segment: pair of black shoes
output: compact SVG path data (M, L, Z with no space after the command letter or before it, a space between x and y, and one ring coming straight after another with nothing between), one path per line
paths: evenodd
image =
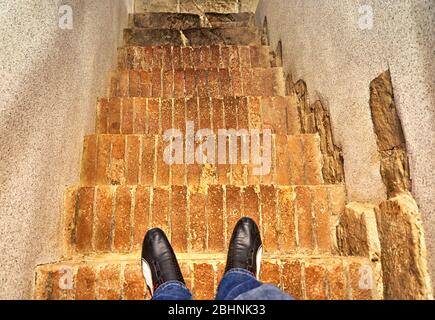
M169 281L176 281L185 283L175 254L172 247L163 231L159 229L152 229L146 235L143 243L142 256L142 268L146 283L152 296L158 287ZM250 218L242 218L237 224L234 230L230 243L225 272L235 269L244 269L252 273L258 280L260 271L262 251L262 243L259 229L256 223Z

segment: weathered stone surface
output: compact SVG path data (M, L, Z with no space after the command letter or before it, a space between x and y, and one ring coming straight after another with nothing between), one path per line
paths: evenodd
M242 27L240 28L201 28L187 29L182 31L173 29L152 29L136 28L124 30L124 38L126 45L148 46L167 45L173 45L177 46L186 45L217 45L221 44L230 45L260 45L260 39L256 29L247 27Z
M406 149L404 148L398 148L393 150L385 151L381 152L381 174L384 183L387 189L389 197L393 197L397 194L403 191L411 190L411 182L410 175L409 162Z
M161 29L174 29L179 30L193 28L197 28L201 27L201 20L200 16L195 14L179 13L142 13L140 14L135 14L131 15L130 22L131 20L130 27L140 28Z
M370 103L375 132L377 136L377 140L380 151L386 151L394 148L399 147L405 143L405 140L400 120L398 116L394 98L393 88L391 81L390 72L386 71L370 83Z
M415 201L409 193L403 193L393 198L382 203L376 210L376 215L381 247L381 259L383 272L384 294L386 299L401 299L405 300L424 299L433 299L433 295L426 260L427 255L421 216L417 205Z
M137 13L144 12L178 12L178 6L179 0L136 0L135 3L135 10L133 10Z
M399 118L394 100L393 88L389 71L386 71L373 81L370 86L370 104L375 133L376 133L378 146L381 157L381 175L387 190L388 196L392 197L401 192L411 191L410 173L405 140L400 119Z
M289 95L297 95L297 106L300 116L301 122L301 126L303 133L316 133L314 111L310 105L308 100L308 96L307 85L303 80L300 80L295 83L287 83L287 88Z
M51 299L55 300L82 299L120 299L125 300L136 299L141 300L150 298L141 273L140 261L135 254L119 257L103 255L96 260L83 258L60 264L50 264L37 267L34 282L34 299L42 300ZM279 258L264 257L261 277L263 281L274 284L297 299L377 299L380 295L374 290L363 290L359 288L360 267L369 266L370 262L366 258L344 257L296 257L283 255ZM213 299L224 271L226 258L223 254L203 255L190 255L180 254L178 258L187 287L193 292L195 299ZM64 274L64 270L70 270L73 277L71 282L72 286L70 290L61 290L56 280Z
M344 162L342 150L334 144L330 115L328 109L319 101L317 101L311 105L308 98L307 91L307 85L302 79L294 83L290 74L286 80L286 86L287 94L295 96L295 106L298 111L301 124L301 129L303 133L319 133L321 142L320 145L323 157L323 167L322 169L323 177L326 183L334 184L344 182L345 178L344 173Z
M204 15L188 13L166 12L147 12L145 13L141 13L131 14L129 18L129 27L132 28L167 29L173 29L178 30L198 28L204 27L205 28L211 27L215 28L228 27L236 28L241 27L255 27L255 18L253 13L227 13L223 14L219 13L207 13Z
M126 45L146 46L149 45L174 45L179 46L187 44L182 39L180 31L173 29L153 29L136 28L132 29L124 29L124 41Z
M358 203L349 203L346 207L344 214L340 217L340 221L337 230L338 245L341 254L348 256L360 256L369 258L373 261L379 261L380 257L380 246L378 233L376 224L375 207L374 205Z
M259 0L239 0L240 8L240 12L253 12L255 13L258 6Z
M232 27L236 28L241 27L254 27L255 23L255 17L253 13L249 13L245 12L246 13L230 13L226 14L210 13L205 14L205 17L210 26L215 27Z
M205 13L209 12L228 13L234 13L239 12L239 5L238 0L179 0L179 8L180 12L186 12Z
M344 161L341 149L334 144L334 142L330 117L328 110L324 107L320 101L316 101L313 107L314 111L315 125L316 129L319 133L320 137L320 145L323 156L323 176L326 183L340 183L344 181Z
M244 1L236 0L135 0L135 12L178 12L201 13L211 12L228 13L236 13L240 11L247 12L254 12L253 8L255 8L259 0L242 0Z
M188 41L192 45L208 45L212 44L241 45L260 45L260 39L256 28L248 27L242 27L238 28L212 28L192 29L186 30L183 32Z

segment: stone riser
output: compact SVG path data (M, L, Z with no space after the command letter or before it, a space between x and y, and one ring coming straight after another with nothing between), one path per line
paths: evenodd
M165 231L177 253L188 252L192 253L208 252L223 253L227 247L234 226L241 217L248 216L254 219L260 225L266 253L275 253L326 254L335 252L335 245L333 239L335 232L335 220L344 210L345 195L343 186L304 186L288 187L263 185L243 187L215 185L200 189L180 186L163 188L140 186L121 186L73 187L68 189L65 195L65 209L64 224L65 232L64 243L65 257L80 254L137 252L140 248L146 231L153 227L158 227Z
M269 47L265 46L222 46L217 45L213 46L187 47L173 47L169 46L163 47L159 46L155 47L150 46L146 47L128 47L120 48L118 52L119 60L118 65L119 69L146 70L150 70L154 68L161 68L165 70L198 69L218 68L222 69L249 68L269 68L271 65L270 60Z
M208 13L203 15L182 13L147 13L137 14L138 13L129 15L129 28L169 29L180 30L208 27L216 28L229 27L237 28L238 27L254 27L254 13L242 13L224 14Z
M122 71L118 72L112 77L110 93L111 97L138 97L187 98L196 96L203 97L250 96L285 96L285 88L284 77L282 68L271 68L267 69L259 68L221 69L206 69L196 70L192 69L174 70L153 69L152 71Z
M134 256L135 260L125 261L108 261L96 262L88 261L80 263L62 263L38 267L34 288L34 298L41 300L95 300L142 300L150 298L142 274L139 259ZM376 289L371 290L360 287L360 269L371 267L370 260L359 258L295 258L282 256L279 260L267 258L263 261L261 277L262 281L276 285L299 300L303 299L316 300L369 300L379 298ZM204 257L190 260L181 258L180 263L187 287L192 290L195 300L213 300L225 267L225 258L212 259ZM72 285L71 290L62 290L59 285L59 281L65 276L65 272L71 273Z
M186 121L194 122L195 130L204 129L211 129L216 135L220 129L243 129L250 130L255 129L261 131L268 129L274 134L283 135L296 135L301 133L299 116L296 97L228 97L226 98L157 99L151 98L122 98L100 99L97 107L96 130L97 134L146 134L151 135L164 134L166 130L174 128L185 134Z
M154 29L136 28L124 30L124 41L125 45L136 46L160 46L169 45L180 46L223 45L261 45L261 38L257 29L252 27L240 27L236 28L198 28L181 30L167 29Z
M135 0L135 13L148 12L170 12L193 13L203 13L207 12L226 13L253 12L255 11L255 7L256 1L250 0Z
M239 186L261 184L298 185L319 185L323 183L322 174L321 158L318 135L279 136L271 136L271 156L270 170L261 175L254 169L262 167L250 161L248 165L241 162L242 147L240 137L238 141L237 164L230 164L228 153L225 164L218 164L218 138L215 137L215 163L211 162L205 165L201 164L192 152L193 163L168 165L164 158L164 153L169 143L164 141L162 136L148 135L92 135L85 138L81 172L81 183L86 186L103 185L134 185L138 184L156 186L187 185L195 187L203 185L218 184L231 184ZM185 136L181 151L184 163L189 159L184 157L187 141ZM250 151L255 142L250 141ZM262 136L260 145L264 146Z

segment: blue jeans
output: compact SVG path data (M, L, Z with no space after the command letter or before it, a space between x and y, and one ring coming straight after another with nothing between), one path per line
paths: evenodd
M295 300L293 298L274 286L260 283L249 271L242 269L233 269L225 274L218 288L216 299L221 301L230 300ZM191 293L183 283L176 281L170 281L159 287L154 293L153 300L192 300L193 298Z

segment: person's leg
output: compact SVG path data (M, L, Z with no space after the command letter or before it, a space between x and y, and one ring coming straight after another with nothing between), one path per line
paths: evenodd
M146 235L143 243L142 254L142 269L147 286L151 294L153 300L192 300L192 295L186 286L179 265L172 247L163 231L159 229L151 229Z
M176 281L171 281L164 284L157 289L154 293L152 300L158 301L159 300L192 300L192 294L183 283Z
M293 300L293 298L283 292L275 286L262 284L259 280L262 251L262 243L259 229L255 222L249 218L243 218L237 224L235 228L231 239L225 274L218 288L216 300Z
M226 272L221 282L218 287L218 291L216 296L216 300L233 300L241 294L245 293L261 286L261 283L248 271L244 269L233 269L227 272Z
M221 282L218 288L218 292L216 298L218 300L295 300L291 297L278 288L272 285L263 284L259 281L248 271L244 269L233 269L226 273Z

